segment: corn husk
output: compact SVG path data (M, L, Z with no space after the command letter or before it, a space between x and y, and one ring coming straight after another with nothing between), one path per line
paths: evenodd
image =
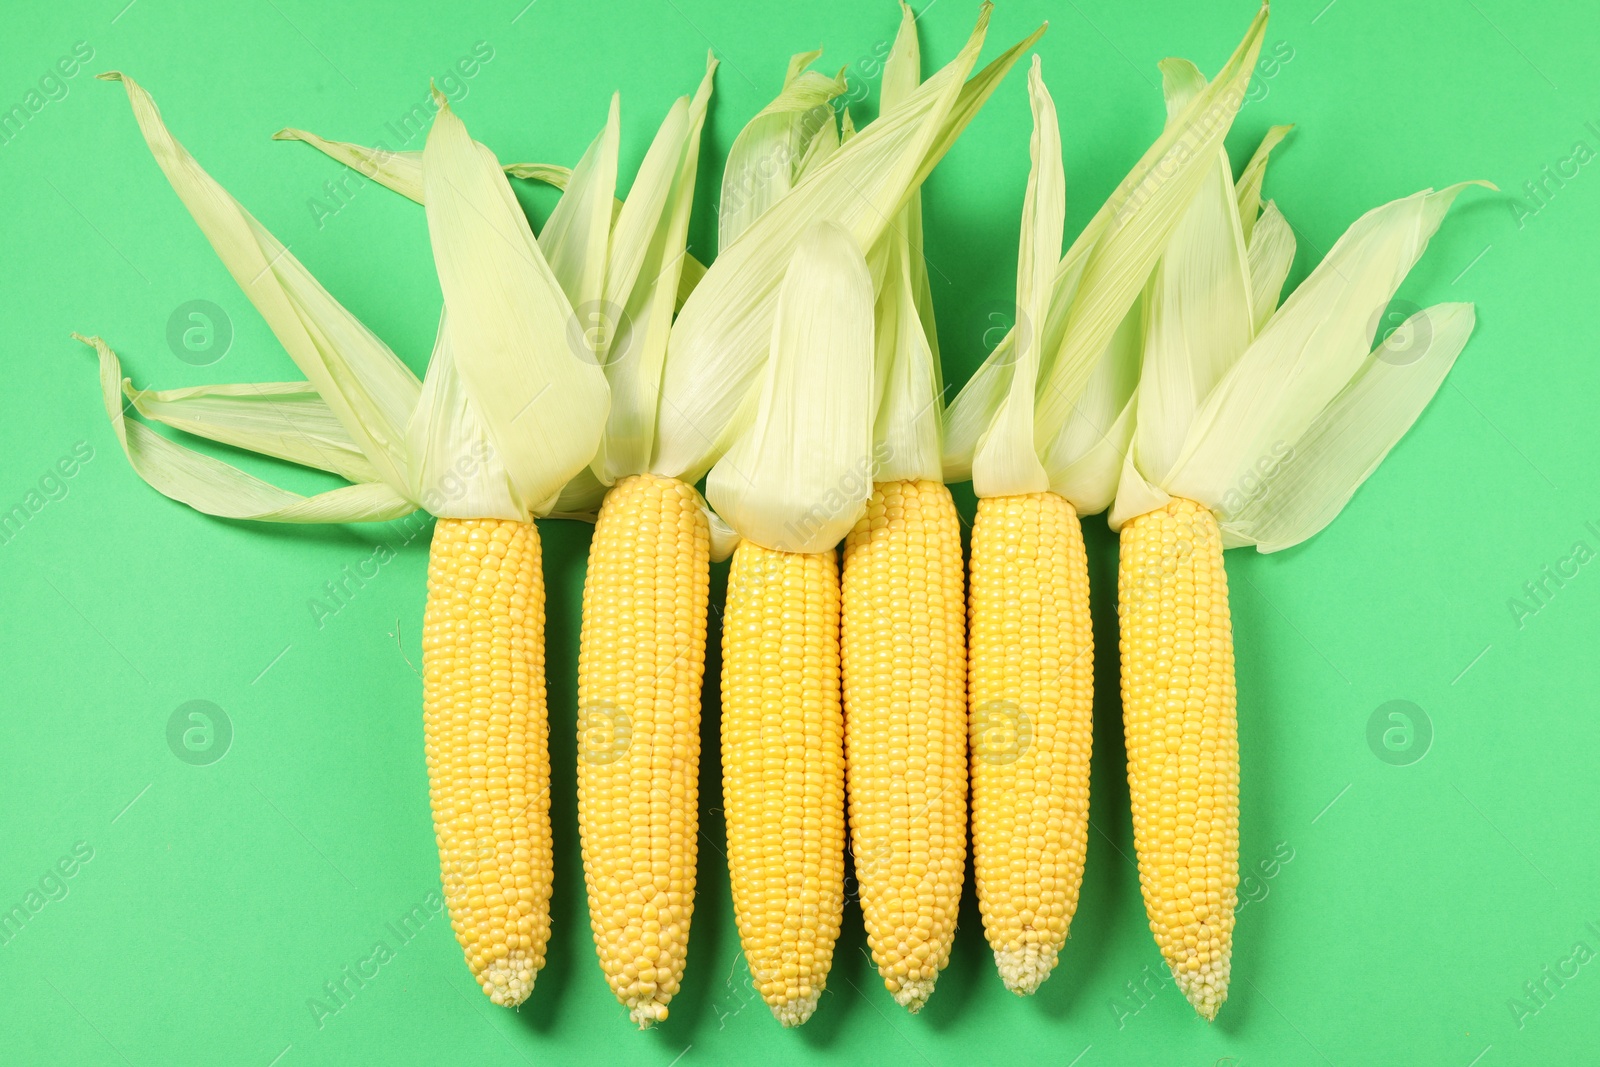
M847 229L825 220L814 225L796 249L782 280L773 321L770 355L765 362L754 416L707 476L707 500L737 534L773 550L802 553L831 551L863 513L872 485L873 403L873 285L864 255Z
M492 152L474 142L443 100L423 154L422 179L436 261L447 305L427 377L421 382L394 353L321 287L286 249L206 172L168 131L150 96L130 78L112 73L126 88L135 117L155 159L217 253L308 380L303 383L214 386L159 392L132 390L113 351L99 338L83 338L99 354L103 398L123 449L139 475L163 493L210 514L284 522L381 521L423 506L438 516L525 519L551 510L562 487L593 458L609 404L604 372L595 359L572 354L564 343L573 315L569 299L543 256ZM339 474L359 484L308 498L285 492L124 417L123 390L137 412L191 433ZM571 186L586 193L592 185L574 179Z
M921 193L913 192L898 217L873 249L872 275L879 280L875 306L875 368L874 481L940 480L944 389L927 267L923 252ZM880 107L890 112L913 94L920 83L920 60L915 13L902 2L902 20L882 73Z
M276 140L304 142L369 179L419 204L423 202L421 151L398 151L326 139L303 129L285 128L273 135ZM550 163L510 163L503 167L508 176L524 180L537 181L565 191L572 179L572 168ZM686 253L681 266L676 300L679 307L705 272L705 265L692 255ZM614 215L622 211L622 200L613 204Z
M1418 193L1370 211L1357 221L1280 309L1279 295L1294 253L1293 233L1274 203L1259 207L1267 157L1289 128L1274 126L1236 183L1221 159L1175 233L1145 293L1150 322L1138 388L1136 439L1125 460L1110 520L1113 528L1178 496L1202 503L1217 515L1226 547L1254 544L1264 553L1292 546L1313 535L1332 519L1421 413L1470 336L1475 314L1470 304L1440 304L1417 313L1374 347L1372 329L1456 197L1472 182ZM1169 103L1197 73L1176 62L1167 85Z
M990 5L984 4L974 32L955 60L837 149L755 219L730 248L725 248L684 306L672 331L663 385L657 448L650 467L657 474L694 481L711 467L743 429L741 417L751 411L746 401L768 355L779 286L800 241L823 218L846 228L859 248L871 250L916 188L1037 33L1013 46L968 82L987 28Z
M1064 217L1064 193L1054 107L1037 66L1029 85L1036 123L1018 269L1018 320L958 395L945 416L944 476L949 482L971 478L979 496L995 496L1051 490L1067 498L1083 514L1107 507L1134 428L1131 401L1146 315L1141 292L1162 251L1221 154L1223 138L1244 95L1265 30L1267 10L1264 6L1214 82L1190 78L1172 104L1164 131L1059 260L1059 218Z

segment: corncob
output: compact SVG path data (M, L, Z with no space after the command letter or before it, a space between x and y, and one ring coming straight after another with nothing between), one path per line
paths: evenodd
M634 1021L643 1027L667 1017L667 1003L680 987L694 897L697 835L700 705L706 639L710 543L708 525L698 492L681 481L644 474L623 478L607 493L595 526L583 596L578 688L580 725L578 807L591 926L607 981Z
M904 480L876 483L865 513L848 536L844 547L842 647L845 745L851 844L869 946L890 993L913 1012L921 1009L948 960L954 935L966 860L966 808L965 619L959 521L948 489L941 482Z
M1049 491L1032 494L980 498L972 532L970 683L972 757L974 867L984 928L1004 984L1016 994L1031 994L1053 970L1077 905L1088 833L1088 779L1092 742L1093 656L1086 560L1078 515L1069 502Z
M1121 634L1121 683L1129 785L1140 882L1151 930L1180 990L1205 1018L1212 1019L1226 997L1239 875L1239 770L1232 633L1219 527L1211 511L1191 501L1176 498L1162 508L1142 514L1122 527L1118 581Z
M423 639L424 723L432 811L450 920L471 971L494 1003L511 1006L524 1001L544 960L550 929L549 903L552 883L544 648L544 598L537 527L524 521L437 519L431 547Z
M799 1025L811 1016L823 991L843 913L844 781L839 647L840 593L836 553L778 552L744 540L733 553L723 620L721 754L731 887L737 924L754 984L783 1026Z

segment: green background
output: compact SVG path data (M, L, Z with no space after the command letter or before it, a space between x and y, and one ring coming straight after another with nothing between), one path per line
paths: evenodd
M920 1018L896 1009L866 960L858 908L849 907L826 998L808 1026L782 1033L745 982L722 865L715 744L704 759L700 892L685 988L656 1032L634 1032L602 982L586 928L574 806L574 674L587 525L545 522L556 846L555 937L535 994L519 1013L493 1008L477 990L441 917L402 946L388 927L438 888L421 752L419 650L426 544L397 525L296 529L209 520L161 497L131 474L102 413L92 358L68 332L103 332L141 386L297 378L293 366L218 263L149 158L120 89L92 81L94 71L125 68L155 95L176 134L328 287L420 372L440 304L420 209L371 184L335 203L323 187L344 172L308 148L268 140L283 125L403 148L386 129L480 41L494 49L456 104L472 131L507 159L574 162L622 90L625 184L670 99L696 85L708 46L722 58L702 169L713 174L741 124L776 91L788 54L822 44L862 91L897 24L888 0L752 6L706 0L477 0L457 5L248 0L227 10L193 0L38 4L10 14L0 46L0 111L18 103L80 41L94 58L0 148L1 511L21 502L79 441L94 454L0 551L0 911L22 902L75 846L93 855L0 951L0 1063L51 1064L654 1063L1442 1064L1582 1063L1600 1038L1600 854L1596 848L1600 566L1562 562L1600 546L1600 476L1595 465L1595 238L1600 217L1600 26L1581 0L1525 7L1506 0L1281 2L1267 31L1264 66L1229 142L1239 163L1270 123L1298 122L1266 182L1300 237L1295 282L1363 210L1426 186L1485 177L1505 191L1468 193L1400 293L1406 301L1476 300L1478 331L1430 409L1338 520L1310 543L1275 556L1229 553L1238 656L1245 876L1230 998L1216 1025L1201 1023L1162 973L1138 898L1116 697L1113 537L1098 518L1086 523L1100 654L1089 860L1073 937L1052 980L1027 1001L1002 990L969 895L952 961ZM1061 114L1074 234L1160 128L1157 60L1182 53L1214 72L1247 26L1251 3L1005 2L996 13L986 57L1050 17L1039 52ZM961 383L1009 321L1029 117L1021 72L1011 77L927 184L927 247L949 380ZM204 367L179 360L166 340L168 316L191 299L219 304L235 332L225 357ZM175 758L167 722L189 700L213 701L232 726L202 767ZM395 957L320 1027L307 1002L382 939ZM921 23L928 70L952 56L975 15L970 0L934 0ZM397 555L319 627L308 603L384 543ZM1406 729L1369 744L1372 716L1391 700L1411 701ZM296 490L332 484L318 475L232 456ZM701 195L692 247L714 254L714 197ZM1541 579L1548 593L1519 620L1509 601ZM519 189L539 220L553 203L548 190Z

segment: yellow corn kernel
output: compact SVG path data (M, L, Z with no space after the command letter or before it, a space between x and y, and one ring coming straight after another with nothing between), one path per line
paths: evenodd
M583 595L583 619L579 660L578 813L591 926L600 963L614 994L642 1029L667 1017L668 1003L681 985L694 898L697 849L701 687L704 673L709 575L709 527L696 490L679 480L644 474L622 479L607 493L595 525Z
M967 740L964 576L958 517L947 487L933 481L895 481L876 484L865 513L846 540L844 552L842 647L846 768L852 852L868 943L886 987L902 1006L920 1011L948 960L954 936L966 862Z
M1122 527L1119 578L1123 710L1134 834L1142 890L1152 931L1181 991L1201 1015L1212 1020L1226 998L1238 880L1238 756L1233 644L1220 530L1209 509L1186 499L1174 499L1166 506L1133 519Z
M1079 518L1069 502L1052 492L979 499L972 532L969 697L971 720L974 870L985 931L1004 984L1019 996L1034 992L1054 968L1078 903L1087 840L1089 771L1092 745L1093 655L1086 562Z
M723 619L721 757L730 878L737 927L754 984L775 1016L785 1026L799 1025L812 1015L825 985L843 909L844 783L839 649L840 595L836 552L800 554L770 550L746 540L734 552Z
M494 1003L514 1007L526 998L543 963L550 927L549 904L552 884L548 741L544 671L544 601L538 532L531 522L439 518L432 539L423 641L424 721L431 804L450 921L472 973Z

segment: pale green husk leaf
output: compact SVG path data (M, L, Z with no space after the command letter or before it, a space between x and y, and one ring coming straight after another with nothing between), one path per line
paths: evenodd
M543 257L492 153L472 141L444 103L423 157L423 189L434 191L427 215L447 306L426 381L421 382L339 304L171 139L144 90L123 79L150 150L224 261L310 379L307 383L213 386L156 392L127 389L133 406L149 417L200 436L337 473L360 484L309 499L275 488L219 461L179 446L113 410L114 425L136 471L158 490L210 514L284 522L364 521L412 511L419 501L437 516L526 519L551 507L562 484L587 464L605 419L606 389L601 368L550 345L571 325L571 308ZM120 369L107 347L95 340L102 362L102 384L120 385ZM540 399L555 411L517 422ZM609 238L611 195L601 198Z
M870 272L857 242L845 228L826 221L815 224L798 246L782 281L774 317L770 357L766 362L755 416L707 476L707 497L714 509L743 537L772 550L806 553L832 551L862 514L872 488L873 290Z
M1169 475L1141 468L1147 477L1167 491L1215 508L1279 441L1292 447L1329 402L1344 388L1368 357L1375 322L1441 222L1452 201L1470 182L1437 192L1425 191L1370 211L1350 227L1318 267L1292 295L1205 401L1182 452Z
M142 479L163 494L207 514L227 518L293 523L331 523L389 521L416 510L416 505L382 482L370 482L343 487L308 497L278 488L222 461L184 447L144 425L124 418L122 391L128 386L114 352L98 337L73 336L94 348L99 358L101 389L107 415L131 466Z
M1194 198L1174 231L1146 286L1146 335L1136 403L1136 427L1133 448L1139 470L1169 471L1184 443L1197 409L1254 337L1251 280L1247 250L1241 235L1237 201L1227 154L1218 146ZM1169 59L1162 64L1169 112L1179 111L1205 81L1189 61Z
M1039 56L1033 58L1028 81L1033 127L1030 145L1031 166L1023 206L1019 247L1016 298L1018 320L1024 327L1015 331L1014 357L1008 394L976 449L972 471L973 491L980 497L1032 494L1047 490L1050 480L1036 450L1034 421L1035 401L1041 359L1042 331L1031 327L1047 320L1054 272L1063 242L1065 213L1065 179L1058 120L1053 102L1043 82Z
M300 129L284 129L273 135L275 139L301 141L311 145L338 161L417 203L422 203L422 151L395 152L381 147L372 148L341 141L330 141ZM520 179L537 181L565 191L572 177L572 168L554 164L536 163L516 163L503 165L506 175ZM705 271L706 267L691 255L685 255L679 276L676 304L681 305ZM622 210L622 203L619 199L613 206L614 215Z
M1165 245L1199 189L1243 99L1266 26L1267 8L1262 6L1245 37L1215 80L1195 95L1155 145L1161 153L1135 169L1138 181L1125 184L1106 202L1065 257L1070 265L1079 249L1082 263L1076 294L1066 304L1063 337L1040 391L1035 433L1048 442L1072 414L1072 406L1102 352L1148 278ZM1048 353L1053 331L1047 326L1045 333Z
M153 100L136 82L118 72L100 77L123 82L139 126L156 161L234 279L261 314L280 342L388 485L399 493L406 490L405 426L422 388L415 375L370 331L325 291L293 256L203 169L165 128Z
M686 260L686 241L695 188L701 137L717 63L708 57L707 70L694 97L676 100L653 141L615 224L604 309L613 333L603 355L612 398L604 445L591 466L598 481L606 484L647 469L654 446L661 382L680 276Z
M1264 7L1221 72L1186 104L1082 231L1056 269L1048 316L1043 325L1039 387L1036 392L1035 437L1042 454L1054 451L1051 446L1073 416L1077 400L1149 276L1151 270L1209 170L1248 84L1267 21ZM1018 333L1015 326L990 354L948 409L945 426L944 475L949 482L969 479L977 446L1009 391Z
M813 139L825 130L832 132L834 119L830 101L848 88L842 71L834 79L805 69L821 55L820 50L797 54L791 58L781 93L746 124L730 147L724 169L718 213L718 248L725 253L763 212L795 186Z
M1238 208L1245 242L1251 242L1261 204L1261 192L1267 164L1273 150L1294 127L1291 125L1276 125L1269 129L1236 183Z
M1142 298L1136 302L1117 329L1079 397L1074 412L1040 460L1050 475L1050 490L1067 499L1080 514L1089 515L1104 510L1113 500L1124 455L1130 448L1135 427L1135 391L1137 387L1145 326Z
M599 445L609 402L604 372L589 352L567 343L574 312L493 155L472 141L443 98L424 150L425 209L447 315L445 324L462 392L482 420L493 461L504 467L518 503L537 513L552 507L562 486L589 463ZM604 227L609 225L613 183L597 178ZM568 196L579 186L576 170Z
M881 277L876 301L875 384L880 394L876 408L874 453L876 481L941 480L943 386L936 344L936 330L922 245L921 192L914 192L897 220L872 251L883 263L874 265L874 277ZM920 57L914 12L902 2L902 22L884 67L881 88L881 108L889 111L910 97L920 83Z
M843 134L830 117L824 116L821 125L811 138L793 176L795 185L804 180L808 175L812 174L836 152L847 135L855 133L853 126L848 119L848 111L841 113L846 130Z
M1249 237L1248 260L1252 290L1253 332L1259 332L1277 310L1282 290L1296 253L1296 240L1292 229L1274 203L1269 200Z
M591 522L595 521L599 509L610 487L599 480L591 466L580 471L564 486L549 513L549 517L579 519Z
M258 383L201 386L158 391L134 389L129 382L126 397L141 415L190 434L339 475L353 482L381 481L381 477L310 382Z
M1159 61L1158 68L1162 74L1162 88L1169 125L1178 118L1189 103L1205 89L1208 80L1192 61L1179 57L1170 57Z
M1256 544L1261 552L1275 552L1306 540L1329 524L1415 421L1437 391L1469 337L1476 317L1471 303L1439 304L1413 315L1371 353L1344 389L1321 411L1287 455L1276 457L1255 483L1224 498L1219 518L1226 543Z
M767 355L780 279L800 239L818 219L831 219L849 230L859 247L871 249L931 165L1033 37L1010 49L990 66L991 78L964 96L963 80L974 64L986 30L990 8L986 3L971 38L955 60L917 89L908 100L878 118L761 215L732 247L725 248L686 304L672 329L652 471L693 482L714 463L740 429L734 420Z
M407 430L412 459L411 496L436 516L513 518L527 515L539 501L527 502L520 496L504 463L499 460L489 428L477 404L471 398L458 368L448 314L442 314L434 348L424 380L422 395Z
M364 176L418 203L422 203L422 151L393 151L381 146L367 147L348 142L328 140L308 131L286 127L273 135L273 140L298 141L306 143Z
M573 321L576 329L569 328L565 343L598 364L604 355L595 351L591 342L607 332L591 330L593 316L602 314L616 188L620 134L620 97L613 93L606 122L573 171L572 178L541 233L538 244L551 273L559 281L577 315Z

